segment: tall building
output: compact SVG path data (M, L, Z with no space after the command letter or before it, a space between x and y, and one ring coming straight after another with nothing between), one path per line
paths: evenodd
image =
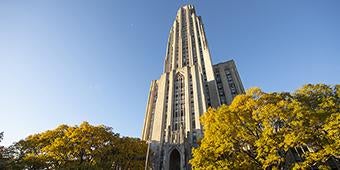
M199 118L210 107L217 107L223 104L230 104L232 100L236 95L245 92L242 83L233 60L213 65L212 64L210 53L201 17L196 15L195 8L191 5L185 5L178 10L176 18L170 30L165 59L163 73L158 80L152 80L146 110L142 135L142 139L149 142L151 151L150 155L154 169L190 169L188 162L191 158L191 148L197 146L197 140L202 137L202 127Z

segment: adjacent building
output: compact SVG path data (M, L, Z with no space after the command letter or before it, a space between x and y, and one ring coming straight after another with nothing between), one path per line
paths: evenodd
M142 134L142 139L149 142L151 152L150 157L153 169L190 169L188 162L191 158L191 148L197 146L197 140L202 137L202 126L199 119L202 114L206 112L209 107L217 107L223 104L230 104L236 95L245 92L234 61L232 60L213 65L201 17L196 15L195 8L191 5L185 5L178 10L176 18L170 30L164 64L164 70L159 79L151 82L150 90L147 103L143 129Z

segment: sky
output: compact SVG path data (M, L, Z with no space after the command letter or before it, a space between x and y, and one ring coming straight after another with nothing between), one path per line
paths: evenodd
M34 0L30 1L8 0L0 0L0 132L4 131L4 139L0 144L7 146L32 134L55 128L61 124L77 125L86 120L94 125L102 124L112 127L113 131L125 136L140 137L149 87L151 80L158 79L162 73L168 34L178 8L185 4L193 4L198 15L202 16L213 63L234 59L245 89L256 86L268 92L275 91L286 91L291 92L307 83L323 83L332 85L340 83L340 0L289 0L281 1L265 0L185 1L164 1L154 0L136 1L126 0L122 1L104 0L99 1L91 0Z

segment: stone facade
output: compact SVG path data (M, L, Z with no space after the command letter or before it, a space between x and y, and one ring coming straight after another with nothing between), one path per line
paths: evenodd
M217 107L223 104L230 104L232 100L236 95L245 92L242 83L233 60L218 64L212 65L210 53L201 17L196 15L195 8L191 5L185 5L178 10L177 15L169 34L163 73L158 80L152 80L146 110L142 135L143 140L148 141L151 152L150 157L153 169L191 169L188 162L191 158L191 148L197 146L197 140L202 137L202 127L199 118L210 107Z

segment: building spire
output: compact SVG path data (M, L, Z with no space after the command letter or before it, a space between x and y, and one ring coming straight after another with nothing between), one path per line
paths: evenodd
M210 57L204 57L203 52L208 49L204 33L203 26L201 22L200 17L196 15L194 6L189 4L183 6L178 10L176 18L171 28L169 33L167 49L166 53L164 69L164 73L181 68L187 66L191 66L197 64L203 65L203 62L207 62L211 64Z

